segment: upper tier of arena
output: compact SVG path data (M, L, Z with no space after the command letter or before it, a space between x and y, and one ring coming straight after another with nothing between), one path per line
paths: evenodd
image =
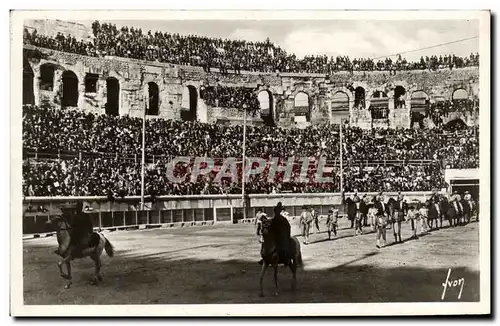
M248 120L251 125L263 123L285 127L301 127L328 122L337 123L343 118L349 119L350 125L363 128L380 127L409 127L417 112L424 112L430 117L429 110L449 108L443 122L461 118L468 126L477 124L479 82L478 55L467 58L448 57L442 58L432 57L417 63L408 63L404 59L394 62L385 60L381 64L365 59L351 61L345 57L334 61L322 56L311 56L298 60L270 42L253 43L157 33L147 35L132 29L117 30L111 25L92 25L92 33L85 33L81 25L74 29L76 37L67 37L55 32L58 27L50 29L38 21L25 29L24 49L23 102L28 104L76 107L99 114L142 116L145 109L148 116L214 123L242 123L241 109L249 110ZM144 46L131 52L124 46L132 38ZM187 48L191 52L182 53L181 48ZM427 119L428 125L433 125L432 119Z

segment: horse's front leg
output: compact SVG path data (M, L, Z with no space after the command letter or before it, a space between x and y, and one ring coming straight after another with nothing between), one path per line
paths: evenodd
M102 264L102 263L99 256L95 255L93 256L91 256L91 258L95 263L95 268L93 284L98 285L102 280L102 276L100 275L100 271Z
M297 264L295 260L295 258L293 262L293 263L289 265L290 268L292 272L292 291L295 292L296 288L296 278Z
M71 255L67 255L67 256L62 258L57 264L60 272L61 277L66 278L64 279L69 279L69 272L68 270L68 274L64 274L62 267L64 265L68 266L68 262L71 261L72 258Z
M260 296L262 297L264 296L263 287L263 282L264 276L268 266L266 262L263 262L260 275Z
M71 263L71 256L67 256L62 260L58 262L58 266L60 273L60 275L64 278L68 280L68 283L64 286L66 287L63 288L68 289L71 287L72 283L72 279L71 266L70 261ZM62 265L64 264L66 265L67 273L68 274L64 274L62 269Z
M65 289L69 289L71 287L72 283L72 279L71 264L71 260L67 260L66 262L66 266L68 274L68 282L65 287Z
M279 295L278 284L278 264L274 264L273 266L274 272L273 274L274 274L275 291L274 295L277 296Z

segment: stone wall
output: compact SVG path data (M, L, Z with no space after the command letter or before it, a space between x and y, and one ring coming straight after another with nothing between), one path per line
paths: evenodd
M328 76L319 74L242 72L242 75L220 73L214 68L209 74L198 67L183 66L115 57L97 58L66 53L24 45L25 75L33 74L34 103L39 105L45 102L56 106L61 104L62 90L62 75L64 71L72 71L78 78L78 107L104 115L107 98L106 79L115 78L119 84L119 115L142 116L145 108L149 107L148 94L148 83L155 82L159 90L159 116L168 119L181 119L183 108L183 92L186 86L192 86L196 91L196 119L203 122L214 123L222 119L238 123L242 122L242 113L235 109L214 108L207 105L199 96L201 87L220 85L239 87L250 87L255 89L256 94L265 90L272 94L272 114L277 125L281 127L297 127L295 120L295 97L302 92L308 95L309 99L310 120L300 126L324 123L338 123L341 117L350 119L351 124L362 128L379 127L410 127L411 96L415 91L423 91L428 94L430 100L451 99L454 91L460 88L465 89L470 97L477 97L479 89L479 69L475 67L451 70L445 69L433 72L425 71L402 71L392 75L387 72L341 72ZM389 115L387 120L372 121L369 109L372 96L377 90L387 94L388 98ZM40 67L46 63L54 68L54 86L52 91L40 90ZM348 99L345 105L345 112L332 112L332 99L337 92L345 93ZM394 108L394 91L397 85L405 88L405 107L401 109ZM354 108L354 90L357 86L365 89L365 109ZM85 77L89 73L98 75L97 89L95 93L85 92ZM248 123L253 124L262 123L260 117L248 116ZM478 120L471 117L463 117L465 123L471 124ZM25 72L31 68L32 72Z

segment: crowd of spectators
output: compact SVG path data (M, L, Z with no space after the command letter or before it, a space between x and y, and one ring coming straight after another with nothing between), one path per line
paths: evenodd
M289 54L268 39L258 42L250 42L242 40L232 40L191 35L182 35L159 31L151 32L143 32L140 28L126 27L118 28L113 24L95 21L92 25L93 38L86 41L77 41L72 35L64 35L60 33L53 37L38 34L36 30L30 31L24 30L24 43L46 48L67 52L91 56L116 56L136 59L202 67L208 72L212 68L217 68L222 72L226 72L230 69L238 73L242 70L268 72L300 72L330 74L340 71L387 71L391 73L402 70L434 70L446 68L452 69L479 65L479 54L472 54L468 57L459 57L452 55L422 57L416 62L409 62L400 55L394 60L390 58L375 61L369 58L357 58L351 59L347 56L329 57L325 55L310 55L300 59L293 54Z
M57 158L57 153L61 151L74 153L73 159L49 160L26 158L24 168L24 195L103 195L110 189L116 194L131 195L140 193L140 161L125 159L125 155L140 156L142 119L125 116L119 117L93 114L78 110L64 110L46 107L24 106L23 111L23 148L36 152L53 153L52 158ZM379 129L365 130L345 125L343 147L345 189L362 191L379 189L426 190L437 187L443 183L440 168L477 168L479 164L478 128L456 125L426 130L418 129ZM165 177L166 164L175 156L205 156L215 158L242 157L243 131L240 125L230 126L173 120L153 119L146 122L146 156L148 162L155 161L146 176L147 192L162 194L240 193L242 184L235 182L212 183L214 173L194 183L171 184ZM326 157L328 166L337 171L340 148L339 125L313 125L305 129L288 129L263 126L247 126L247 139L246 156L251 157L273 158L304 157ZM312 192L339 191L339 174L333 171L334 182L318 184L314 179L315 169L310 169L310 182L297 181L299 169L295 168L292 181L285 183L280 181L281 176L269 183L265 171L257 177L252 177L246 185L248 193L295 192ZM380 166L372 170L371 162L381 162Z
M451 112L473 113L479 109L479 103L477 100L469 99L454 99L456 100L437 101L430 104L426 111L426 115L432 120L435 125L441 126L443 123L443 117L447 117Z
M347 166L344 170L344 191L349 192L389 191L428 191L432 189L440 189L446 187L443 173L439 164L434 163L426 165L403 165L366 167L358 166Z
M252 88L240 87L214 86L210 86L206 87L202 87L200 93L201 98L205 101L206 104L213 107L234 108L253 110L256 112L260 109L260 103L257 96Z
M141 194L141 173L140 164L112 158L74 158L67 160L42 160L26 159L23 165L23 192L25 196L112 196L116 198ZM421 165L403 164L361 168L357 166L347 166L344 170L344 191L411 191L428 190L444 186L443 176L438 165ZM168 180L166 171L168 161L160 160L146 170L145 177L145 195L184 195L207 194L240 194L242 190L241 179L241 165L238 165L238 180L224 178L219 182L214 182L215 172L199 177L195 182L191 182L190 177L191 166L179 166L173 175L185 177L184 182L179 183ZM338 192L340 187L340 179L338 166L322 176L332 177L332 182L320 183L315 181L316 168L310 168L307 172L307 181L299 180L300 164L294 166L291 180L283 182L284 172L278 172L273 179L268 181L268 167L260 174L249 178L245 184L246 194L261 193L279 193L290 192L299 193Z

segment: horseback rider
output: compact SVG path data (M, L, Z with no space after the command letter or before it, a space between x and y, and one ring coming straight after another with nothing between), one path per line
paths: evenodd
M271 223L270 232L273 236L276 244L279 261L287 265L289 264L291 257L290 251L291 232L291 228L290 224L286 218L287 214L283 207L281 202L278 202L277 206L274 209L274 216ZM263 265L263 259L259 260L259 264Z
M71 238L71 249L70 253L75 253L75 255L80 256L84 253L82 252L89 247L90 243L91 236L93 232L93 226L92 221L89 214L83 213L83 203L79 201L73 211L72 231Z
M273 230L276 237L276 240L278 255L281 261L283 261L287 266L291 257L290 252L291 226L286 217L287 216L286 212L283 207L281 202L278 202L277 206L274 209L274 218L271 227Z
M436 192L438 191L434 189L431 196L430 201L432 205L436 208L437 214L437 219L440 220L442 216L443 213L444 215L444 212L441 212L440 204L442 200L441 196ZM436 223L437 225L437 222Z
M465 202L469 205L470 212L472 213L475 207L475 203L472 197L472 196L469 191L466 191L464 194L464 198Z

